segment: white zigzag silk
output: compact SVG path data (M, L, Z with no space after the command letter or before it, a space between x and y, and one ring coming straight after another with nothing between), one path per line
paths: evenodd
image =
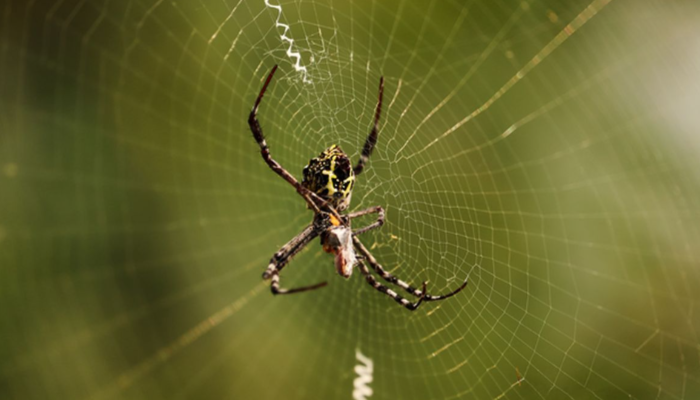
M293 48L294 40L287 36L288 31L291 30L289 26L280 22L280 19L282 15L282 7L279 5L274 5L269 2L269 0L265 0L265 5L270 8L276 9L278 11L278 15L274 25L277 27L282 27L284 31L281 36L282 41L285 41L289 43L289 46L286 52L286 54L291 58L297 59L294 65L294 69L298 72L303 72L303 77L302 79L304 83L311 83L312 81L308 79L307 74L308 76L307 68L301 65L301 54L292 50Z
M369 358L365 356L357 349L356 352L356 359L363 364L356 365L354 369L358 376L355 379L353 383L354 387L353 396L353 400L365 400L373 395L373 391L369 386L373 379L373 361Z

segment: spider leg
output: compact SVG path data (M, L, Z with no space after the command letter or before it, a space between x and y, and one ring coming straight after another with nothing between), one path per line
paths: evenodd
M345 217L349 220L362 216L369 214L376 213L378 214L377 219L374 223L360 229L354 231L353 234L354 236L359 235L376 228L380 227L384 224L385 218L384 209L380 206L375 206L367 209L347 214Z
M270 151L263 134L263 131L257 118L257 114L258 108L270 82L277 69L277 65L275 65L269 74L257 98L248 118L248 122L253 135L261 150L261 155L270 168L294 187L297 191L306 201L313 210L317 212L320 211L316 203L324 201L319 196L304 187L287 171L276 161L271 156Z
M303 249L309 242L315 238L318 234L313 224L310 224L300 233L293 238L281 248L273 255L267 268L262 277L266 280L271 278L273 274L279 273L290 260L295 255Z
M365 277L368 283L377 290L387 295L406 308L412 311L416 310L427 296L421 296L417 302L413 303L397 294L396 292L378 282L371 274L369 270L363 261L359 261L358 264L360 270ZM425 293L427 283L423 281L422 292Z
M313 285L302 287L290 289L279 288L279 275L275 274L272 278L271 286L271 290L273 294L277 295L278 294L290 294L308 291L320 288L326 286L328 282L323 282Z
M280 288L280 280L279 273L288 263L292 257L302 250L312 240L318 236L318 231L312 223L286 244L277 252L273 255L267 268L262 276L264 280L271 279L271 290L273 294L288 294L301 292L316 289L325 286L327 282L322 282L314 285L291 289Z
M464 281L457 289L449 293L442 295L430 295L425 293L425 289L419 290L414 288L385 270L377 261L368 250L355 235L353 239L355 247L357 248L364 258L372 267L385 281L395 284L403 289L407 292L426 301L433 301L442 300L454 296L466 287L468 283L468 276Z
M378 100L376 108L373 127L365 142L360 158L354 169L354 174L359 175L363 170L376 144L378 135L378 128L382 105L384 82L383 77L380 78Z

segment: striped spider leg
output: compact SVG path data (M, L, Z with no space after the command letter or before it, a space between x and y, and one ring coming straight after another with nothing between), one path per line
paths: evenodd
M372 276L369 270L362 260L359 260L358 265L361 272L365 277L367 283L377 290L387 295L406 308L412 311L416 310L425 299L425 295L421 296L417 302L413 303L399 295L395 291L380 283ZM427 282L422 282L422 292L425 293L426 291Z
M427 282L423 282L421 290L416 289L386 271L377 261L365 246L361 242L357 236L383 225L385 218L385 214L382 206L377 206L345 215L349 220L358 217L374 213L378 214L377 219L374 223L353 232L353 243L355 247L361 255L357 256L359 268L365 277L367 282L375 289L387 295L403 306L410 310L415 310L424 301L433 301L442 300L453 296L465 288L468 281L466 278L461 286L449 294L435 296L428 294L426 290ZM397 285L409 293L419 298L417 302L413 303L399 295L391 289L379 283L371 274L364 261L370 264L375 272L388 282Z
M316 218L314 222L308 226L273 255L267 268L262 276L264 280L271 279L271 290L273 294L290 294L313 290L326 286L328 282L323 282L316 284L299 288L289 289L280 288L280 280L279 273L288 263L292 257L298 253L315 238L319 235L319 232L323 230L323 222L320 218Z
M417 302L413 303L399 295L393 290L378 282L370 272L363 260L368 261L373 267L378 264L371 254L362 245L357 236L382 226L385 220L385 214L382 206L376 206L348 214L346 216L348 223L355 218L370 214L376 213L378 217L376 221L360 229L353 231L352 238L354 246L352 247L357 247L357 242L366 251L361 255L356 257L356 262L360 271L364 276L367 283L380 292L387 295L406 308L412 311L417 309L423 301L429 297L435 297L427 295L426 290L427 282L422 282L422 288L421 295L416 296L420 298Z
M386 281L400 287L409 293L425 301L436 301L445 299L454 296L466 287L468 283L468 276L458 288L451 292L443 295L430 295L425 292L425 281L422 290L418 290L401 280L384 269L361 242L356 235L353 239L354 245L361 255L372 267L376 273L382 277Z
M384 83L383 77L380 78L378 100L375 111L374 123L371 131L366 140L359 160L353 170L355 175L360 175L372 152L376 144L378 136L378 129L381 112L383 95Z
M257 112L262 99L273 76L277 69L277 65L275 65L269 74L259 94L249 115L248 122L254 137L260 148L262 157L271 169L293 186L297 191L305 200L310 208L316 212L320 211L319 206L325 202L321 197L309 190L301 184L275 160L271 156L269 148L264 137L263 131L257 118Z

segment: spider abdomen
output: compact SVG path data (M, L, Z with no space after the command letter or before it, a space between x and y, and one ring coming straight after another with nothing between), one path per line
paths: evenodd
M310 160L308 165L304 168L302 185L315 193L325 200L339 211L346 209L349 205L354 184L355 176L349 157L336 145L332 145L318 156Z

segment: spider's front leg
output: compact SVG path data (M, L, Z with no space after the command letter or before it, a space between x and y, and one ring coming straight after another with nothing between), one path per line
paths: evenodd
M430 295L425 292L425 287L421 290L416 289L385 270L378 262L369 251L361 242L357 236L353 236L353 242L356 248L361 254L364 260L366 260L379 275L386 281L395 284L403 289L407 292L426 301L436 301L445 299L454 296L465 288L468 283L468 276L464 281L457 289L449 293L442 295Z
M286 289L280 287L280 278L279 273L288 263L292 257L302 250L311 240L318 236L318 225L315 223L310 225L286 244L277 252L273 255L267 268L262 276L264 280L271 279L271 290L273 294L291 294L316 289L327 285L327 282L323 282L313 285L298 288Z
M369 270L361 259L358 264L360 270L365 277L368 283L377 290L387 295L406 308L412 311L416 310L425 299L426 295L420 296L418 302L412 303L399 295L391 289L379 283L371 274ZM422 292L426 294L426 288L427 282L423 282L422 287Z
M325 286L328 284L325 281L314 285L290 289L279 288L279 274L272 275L271 288L272 293L276 295L281 294L290 294L308 291L320 288Z

